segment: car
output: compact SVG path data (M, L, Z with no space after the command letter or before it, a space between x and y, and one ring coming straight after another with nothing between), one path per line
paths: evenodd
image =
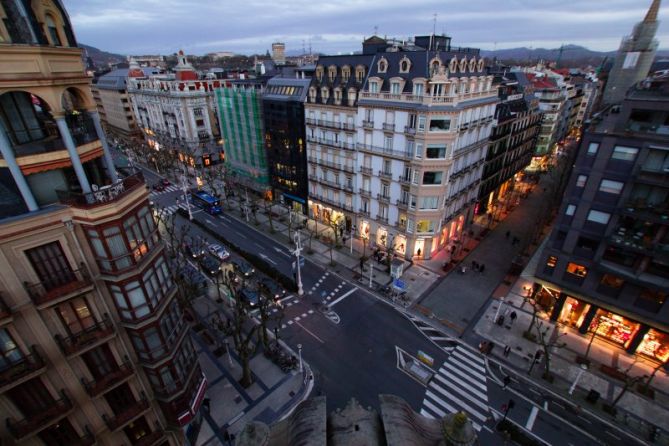
M209 285L206 279L199 270L188 263L184 263L179 270L178 278L181 284L185 285L186 292L192 292L195 296L199 296L205 293Z
M286 292L279 284L273 280L268 278L264 278L259 281L258 285L261 292L268 297L274 299L276 302L285 296Z
M164 185L160 184L161 183L157 183L153 185L152 188L154 191L161 192L165 190L165 189Z
M211 277L215 277L220 273L221 269L221 264L219 260L209 255L203 255L198 259L198 263L203 272Z
M197 249L192 245L188 243L183 243L183 248L185 253L189 256L195 259L196 259L206 254L206 252L203 248Z
M232 264L235 270L241 275L245 277L250 277L255 271L253 267L249 263L242 259L237 258L232 260Z
M164 178L161 180L161 184L165 187L170 186L171 184L169 180Z
M230 254L227 249L223 246L216 244L212 244L207 247L209 248L208 249L209 253L223 261L227 260L230 256Z
M251 307L257 307L259 303L259 296L258 292L247 288L243 288L240 294L241 298Z

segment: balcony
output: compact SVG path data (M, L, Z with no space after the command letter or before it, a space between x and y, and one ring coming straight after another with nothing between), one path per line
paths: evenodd
M332 205L333 207L353 212L353 209L351 205L347 205L343 203L336 201L334 198L330 199L325 196L317 194L309 194L309 197L314 200L315 200Z
M86 269L82 267L81 269L65 272L61 272L61 276L55 276L41 282L32 284L24 281L24 286L34 304L38 306L42 306L46 304L54 304L88 291L92 288L93 284Z
M404 132L406 135L413 136L416 134L416 129L415 127L405 126L404 128Z
M86 209L108 204L119 200L138 188L144 188L145 184L142 172L138 172L134 174L122 179L111 185L100 187L99 190L89 193L80 193L69 191L57 190L56 192L60 202L67 205Z
M627 202L624 206L619 209L620 212L626 215L632 216L639 219L647 220L654 223L669 223L669 209L665 206L655 206L646 204L645 200L638 200L636 201Z
M115 328L106 313L104 319L80 332L67 337L63 337L55 334L55 338L62 352L67 356L77 354L94 347L111 336L115 333Z
M318 182L329 186L334 188L341 189L342 187L342 185L337 182L329 180L326 179L322 177L319 177L315 180Z
M384 170L378 171L378 177L389 179L387 180L392 180L392 172L388 171L382 171Z
M134 369L131 362L128 361L122 364L115 370L106 375L102 378L97 380L85 381L82 377L81 381L87 392L92 397L96 397L110 390L117 385L125 381L126 379L134 374Z
M377 194L377 200L380 202L386 203L390 203L390 197L389 195L385 195L378 193Z
M121 412L112 417L108 417L106 414L102 416L111 432L123 427L149 409L150 405L146 398L143 398L126 408Z
M408 209L409 202L408 201L398 200L400 199L396 200L396 206L401 209Z
M308 162L323 166L340 170L351 173L355 172L354 166L342 165L344 164L329 161L313 157L309 157Z
M99 138L96 131L93 120L90 114L86 112L72 111L65 116L65 119L69 128L71 136L74 141L76 146L79 146L98 140Z
M398 181L402 184L410 185L411 183L411 178L403 176L400 176L398 179Z
M369 129L373 129L374 127L374 121L372 120L363 120L362 123L363 128Z
M131 443L134 446L154 446L160 442L165 440L164 432L159 430L148 434L144 436L139 439L135 440Z
M73 407L71 402L64 390L61 390L62 398L58 400L53 400L48 407L37 413L32 414L21 420L16 421L10 417L6 419L7 428L12 436L17 440L21 440L29 435L34 434L47 427L53 423L66 416Z
M360 195L364 196L365 197L371 197L371 191L363 188L360 188L359 191Z
M382 126L383 131L390 132L394 132L395 130L395 124L393 123L383 123Z
M360 166L359 169L360 172L367 175L372 175L373 173L373 171L371 167Z
M356 146L359 150L372 153L377 154L403 159L411 159L412 155L411 153L403 151L398 151L391 148L382 147L363 143L358 143Z
M368 209L360 208L358 213L359 215L369 217L370 215L370 213Z
M388 223L389 221L387 216L385 217L378 215L377 214L376 221L377 221L386 225L388 225Z
M7 362L4 368L0 370L0 390L4 391L11 387L31 378L46 370L46 365L39 353L36 346L31 346L31 353L26 355L21 354L19 358L12 358L8 355L5 360Z

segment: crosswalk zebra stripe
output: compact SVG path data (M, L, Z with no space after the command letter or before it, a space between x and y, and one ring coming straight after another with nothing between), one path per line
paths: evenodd
M480 413L478 409L473 408L468 402L462 400L452 393L448 393L442 388L437 385L430 386L437 391L442 394L452 402L458 405L462 409L466 411L472 416L482 421L486 419L486 416Z
M439 404L451 413L455 413L461 411L458 409L456 409L447 403L442 400L431 392L427 391L425 396L429 396L431 399ZM436 415L434 418L442 418L446 415L442 410L435 406L431 401L426 398L423 402L423 404L430 411ZM471 419L473 427L479 432L482 425ZM485 421L485 418L482 420Z
M457 350L461 353L462 353L476 361L481 363L482 364L486 363L485 362L482 356L470 351L470 350L461 347Z
M481 373L485 374L486 371L484 366L478 363L473 361L467 357L461 354L459 350L455 349L453 353L449 359L452 359L463 364L465 364L480 371Z
M434 416L424 409L423 408L420 410L420 414L427 418L431 419L435 419Z
M432 340L436 341L440 341L445 340L443 341L450 340L452 339L448 337L431 337Z
M451 381L459 384L462 388L466 388L470 392L474 394L484 401L487 401L487 395L479 390L472 388L470 382L465 382L457 377L453 375L450 376L450 381L438 374L433 377L438 380L442 383L447 386L452 386Z
M480 394L479 392L474 392L473 390L466 387L461 387L454 382L448 382L444 383L433 380L428 385L443 394L448 398L455 396L468 400L485 412L488 408L487 402L487 398L483 397L483 401L479 400ZM454 395L454 393L459 395Z
M486 373L480 370L481 369L474 368L469 364L460 360L460 358L454 357L452 354L447 362L452 366L460 369L465 371L469 374L475 377L480 381L485 381Z
M478 373L475 377L468 374L467 375L467 371L463 370L452 365L447 362L445 362L442 367L439 371L439 375L440 374L447 378L452 376L448 374L446 369L452 373L458 374L461 378L466 380L473 385L478 387L484 391L488 390L485 384L486 378Z

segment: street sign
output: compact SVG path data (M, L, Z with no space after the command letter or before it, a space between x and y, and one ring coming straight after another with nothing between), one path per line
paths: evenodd
M390 268L391 270L391 277L395 279L399 279L402 276L404 263L401 259L394 258L391 262Z
M433 366L434 362L434 359L422 351L418 350L418 359L422 362L429 366Z
M405 282L400 279L395 279L393 282L393 286L398 289L402 290L405 289L406 285Z

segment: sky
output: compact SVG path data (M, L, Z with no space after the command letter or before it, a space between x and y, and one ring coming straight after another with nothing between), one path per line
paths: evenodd
M489 50L515 47L556 48L563 44L575 44L599 51L616 50L622 37L631 33L632 27L645 16L652 0L304 0L62 0L70 16L78 41L105 51L128 55L171 54L183 49L187 54L201 55L209 52L228 51L243 54L265 53L275 41L285 42L287 54L299 53L304 48L327 54L344 54L360 50L362 39L374 34L402 39L412 36L429 34L434 31L452 36L452 45L476 47ZM660 10L660 25L657 35L661 48L669 48L669 0Z

